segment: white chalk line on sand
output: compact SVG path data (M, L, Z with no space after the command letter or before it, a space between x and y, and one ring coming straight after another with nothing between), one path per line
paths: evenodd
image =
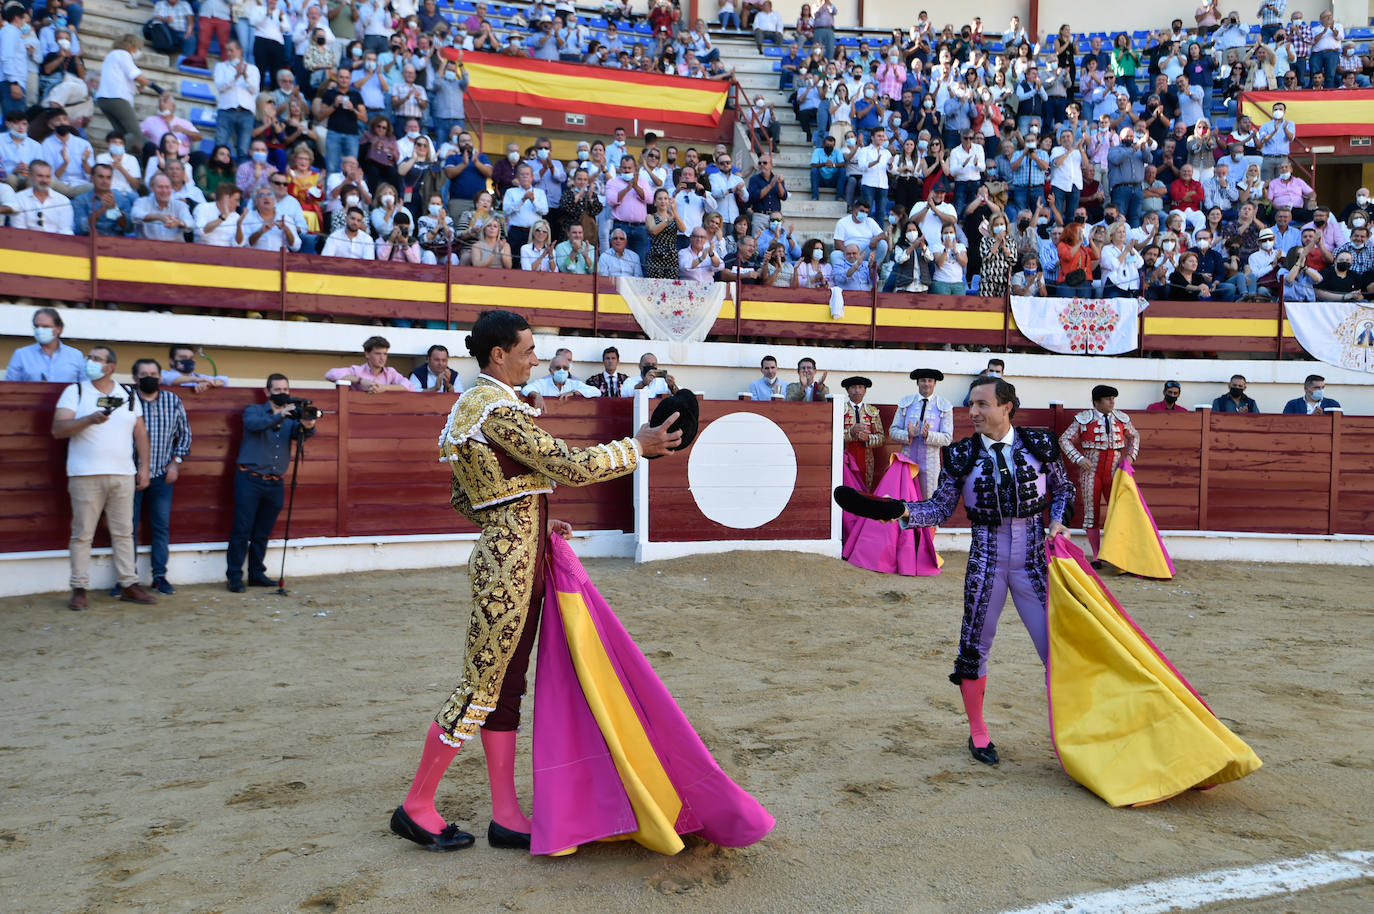
M1120 889L1089 893L1006 912L1012 914L1115 914L1128 911L1132 914L1166 914L1170 912L1191 910L1219 902L1261 898L1297 892L1333 883L1374 878L1374 851L1350 851L1325 854L1315 854L1248 867L1221 870L1141 884Z

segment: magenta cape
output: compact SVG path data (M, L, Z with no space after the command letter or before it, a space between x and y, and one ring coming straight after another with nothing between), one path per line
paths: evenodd
M721 770L652 668L593 585L572 550L560 536L551 535L547 554L545 607L537 661L534 716L532 854L566 854L582 844L612 838L630 838L657 852L672 854L683 848L680 835L695 833L720 846L745 846L758 841L774 827L774 818Z
M842 557L855 566L881 572L915 576L930 576L939 574L942 560L935 551L932 528L903 529L897 524L855 517L844 539ZM900 453L896 453L873 494L908 501L920 501L922 497L917 464Z

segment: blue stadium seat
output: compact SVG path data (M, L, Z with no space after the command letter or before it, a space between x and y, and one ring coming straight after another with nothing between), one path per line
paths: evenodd
M777 73L781 73L781 61L775 61L772 66L772 72Z
M1358 40L1374 38L1374 29L1367 27L1357 27L1349 29L1346 33L1347 38Z
M475 4L469 0L454 0L453 8L460 11L468 13L475 13Z
M213 85L199 80L181 80L178 93L185 98L204 101L215 102L216 98Z
M639 35L652 36L653 34L653 28L646 22L638 22L633 28L634 33Z
M197 149L208 157L213 151L215 146L213 138L205 138L198 144Z
M987 46L990 53L1000 53L1006 50L1003 42L999 40L992 42Z
M189 66L183 62L178 62L177 69L181 72L190 75L198 76L207 78L211 76L211 70L208 68L201 68ZM180 60L184 61L185 57Z
M763 56L768 57L775 57L780 58L786 55L786 48L771 45L764 47Z
M199 127L207 127L214 128L217 122L214 108L208 109L199 106L191 107L190 116L192 123Z
M1219 131L1225 132L1229 132L1235 128L1235 117L1219 117L1214 119L1214 128Z

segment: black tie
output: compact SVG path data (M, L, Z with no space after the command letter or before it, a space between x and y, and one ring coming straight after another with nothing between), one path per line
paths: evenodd
M614 374L610 374L608 377L608 388L610 397L617 397L619 392L618 389L618 377Z
M1005 442L998 442L993 445L998 474L997 485L998 502L1000 513L1005 517L1016 517L1016 504L1014 479L1006 460L1004 452L1006 447Z
M861 417L860 412L860 408L858 404L854 404L854 419L856 426L860 421Z
M924 422L924 416L925 416L928 404L928 398L922 398L920 415L918 421L918 430Z
M1113 442L1113 437L1112 418L1110 413L1104 414L1104 422L1106 437L1106 446L1111 449Z

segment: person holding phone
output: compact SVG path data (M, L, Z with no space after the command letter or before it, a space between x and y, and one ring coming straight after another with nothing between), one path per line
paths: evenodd
M621 396L634 397L639 390L648 389L650 397L664 396L677 392L678 388L674 378L664 369L659 368L656 355L650 352L643 354L639 361L639 381L631 387L622 388Z

